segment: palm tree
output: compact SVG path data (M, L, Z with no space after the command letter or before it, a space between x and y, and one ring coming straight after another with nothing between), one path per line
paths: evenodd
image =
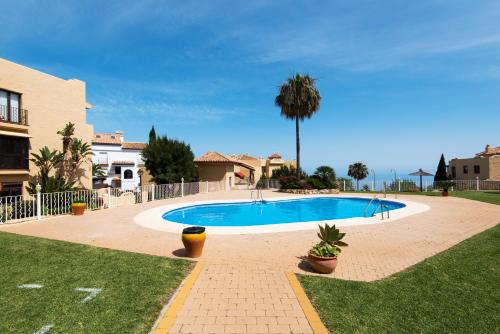
M46 146L40 149L38 154L36 153L30 153L34 157L30 159L39 169L39 172L42 177L49 175L50 171L58 165L63 159L62 153L56 150L52 151Z
M46 191L46 186L48 181L50 172L55 168L62 162L64 157L62 153L56 150L51 150L46 146L39 150L39 153L31 153L32 157L34 157L29 160L34 163L35 166L39 168L38 181L42 187L42 191Z
M84 143L82 139L75 138L77 139L72 139L71 147L70 148L72 164L73 164L73 168L76 168L82 161L84 159L93 155L93 153L89 144L85 142Z
M288 78L288 80L280 87L279 92L275 99L275 105L281 108L281 114L284 118L295 120L296 124L296 149L297 175L300 179L301 172L300 165L300 141L299 122L304 120L306 118L311 118L315 112L319 111L321 98L319 92L315 85L315 80L308 75L304 75L296 74L295 77Z
M329 166L319 166L314 173L314 176L320 179L327 187L331 187L335 186L336 180L336 174L333 168Z
M74 134L75 128L75 124L71 122L70 122L65 125L65 127L61 130L56 133L62 136L63 146L63 153L65 156L70 147L72 141L72 137Z
M93 163L92 164L92 176L95 177L104 177L105 175L105 173L101 166L97 164Z
M369 173L368 170L367 166L361 162L357 162L350 165L349 164L348 172L348 176L352 177L352 178L356 179L357 189L359 192L359 180L361 180L367 177Z

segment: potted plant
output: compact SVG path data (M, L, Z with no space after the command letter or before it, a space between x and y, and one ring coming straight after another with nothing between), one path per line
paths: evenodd
M71 205L72 214L75 215L83 215L86 208L86 202L82 199L78 199L78 198L74 200L73 201Z
M336 229L335 225L330 226L326 223L324 227L319 225L320 232L317 234L321 241L317 244L313 246L309 252L308 257L309 262L314 270L319 273L328 274L335 270L337 263L337 256L341 251L341 247L349 246L348 244L340 240L344 238L345 234Z
M454 182L450 180L446 180L448 181L444 181L441 183L442 191L442 196L446 197L447 196L449 195L448 190L452 187L454 186Z

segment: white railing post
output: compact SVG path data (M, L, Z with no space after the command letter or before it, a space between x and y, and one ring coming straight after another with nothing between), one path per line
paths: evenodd
M480 188L479 185L479 178L480 177L476 176L476 189L478 192Z
M182 176L181 181L181 197L184 197L184 179Z
M209 185L208 181L205 181L206 185L206 193L209 193Z
M111 208L111 187L108 187L107 190L107 205L108 209Z
M37 212L37 220L41 220L41 211L42 213L41 206L41 185L37 183L36 188L36 194Z
M154 201L155 199L155 186L154 182L151 186L151 200Z

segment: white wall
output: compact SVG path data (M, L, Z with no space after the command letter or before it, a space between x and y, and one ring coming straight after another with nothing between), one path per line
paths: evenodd
M105 183L111 186L113 178L118 177L121 179L121 190L127 190L139 186L140 180L138 175L139 165L143 163L140 150L124 150L118 145L100 145L92 144L92 150L94 154L92 158L93 163L98 164L101 162L107 162L107 167L101 165L107 176ZM134 162L134 165L121 166L121 174L115 174L115 167L119 165L113 165L113 161L130 161ZM125 179L124 174L126 170L131 170L133 174L133 179Z

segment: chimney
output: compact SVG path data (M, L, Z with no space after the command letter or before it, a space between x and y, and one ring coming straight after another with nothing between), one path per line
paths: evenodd
M124 141L124 135L123 137L124 132L120 130L118 131L116 131L115 134L119 136L121 143L125 142Z

